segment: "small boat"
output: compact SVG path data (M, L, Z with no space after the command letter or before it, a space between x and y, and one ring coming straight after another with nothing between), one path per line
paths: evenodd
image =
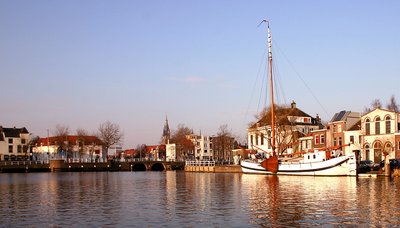
M292 157L287 159L283 157L279 158L275 150L276 148L275 143L275 118L274 97L272 69L272 48L271 35L268 21L264 20L268 25L268 49L269 79L271 98L271 138L272 154L264 153L263 158L254 158L241 161L241 168L244 173L263 174L292 175L323 176L356 176L357 172L356 155L353 153L348 155L344 155L340 152L328 150L324 151L315 151L302 153L302 156L290 155Z

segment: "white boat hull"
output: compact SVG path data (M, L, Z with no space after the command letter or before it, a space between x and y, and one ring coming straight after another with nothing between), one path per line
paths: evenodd
M315 162L283 162L279 165L277 175L288 175L311 176L356 176L356 168L357 170L355 155L351 154L352 155L342 156L323 161ZM262 167L260 163L253 160L245 160L241 162L241 165L243 173L262 174L273 174Z

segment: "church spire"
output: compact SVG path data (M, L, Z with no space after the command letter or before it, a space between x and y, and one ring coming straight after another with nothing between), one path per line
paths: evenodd
M170 130L168 122L168 118L166 114L165 124L164 125L163 131L162 142L163 144L167 144L169 143L170 135Z

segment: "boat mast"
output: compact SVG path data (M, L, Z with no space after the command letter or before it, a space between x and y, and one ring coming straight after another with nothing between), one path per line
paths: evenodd
M270 86L271 106L271 137L272 155L274 156L276 155L275 148L275 122L274 103L274 96L273 83L272 64L272 45L271 34L269 25L269 21L266 21L268 25L268 61L269 65L270 81Z

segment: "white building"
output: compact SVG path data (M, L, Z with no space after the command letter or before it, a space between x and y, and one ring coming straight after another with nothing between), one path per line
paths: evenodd
M361 121L360 121L356 123L351 127L347 130L343 132L344 134L344 143L350 145L348 146L343 147L343 149L346 155L353 153L355 151L361 151L362 146L361 141ZM366 158L361 155L361 160L363 160Z
M275 147L277 148L276 152L281 152L289 154L298 151L293 147L293 143L297 142L299 138L306 136L315 130L320 129L321 125L319 117L314 118L297 108L295 102L292 102L291 107L280 107L276 108L275 113L276 120L275 121ZM271 138L271 115L268 111L264 116L249 128L247 133L248 137L248 149L256 150L261 153L272 153Z
M97 137L93 136L75 136L69 135L71 136L40 138L36 144L33 148L33 159L37 160L58 159L68 159L72 161L101 161L103 148L102 143Z
M384 155L387 154L391 158L396 158L395 148L396 142L396 135L399 131L400 123L400 114L393 111L378 108L365 114L361 117L361 140L362 148L361 155L364 160L371 160L375 163L379 163L384 159Z
M0 125L0 160L26 160L30 157L29 151L30 135L28 131L25 127L21 128L15 128L17 127L9 128L4 128Z
M211 143L212 138L208 136L191 134L186 136L193 144L194 146L194 158L200 160L213 160L213 158L212 141Z
M166 144L166 160L169 161L175 161L176 159L176 144Z

